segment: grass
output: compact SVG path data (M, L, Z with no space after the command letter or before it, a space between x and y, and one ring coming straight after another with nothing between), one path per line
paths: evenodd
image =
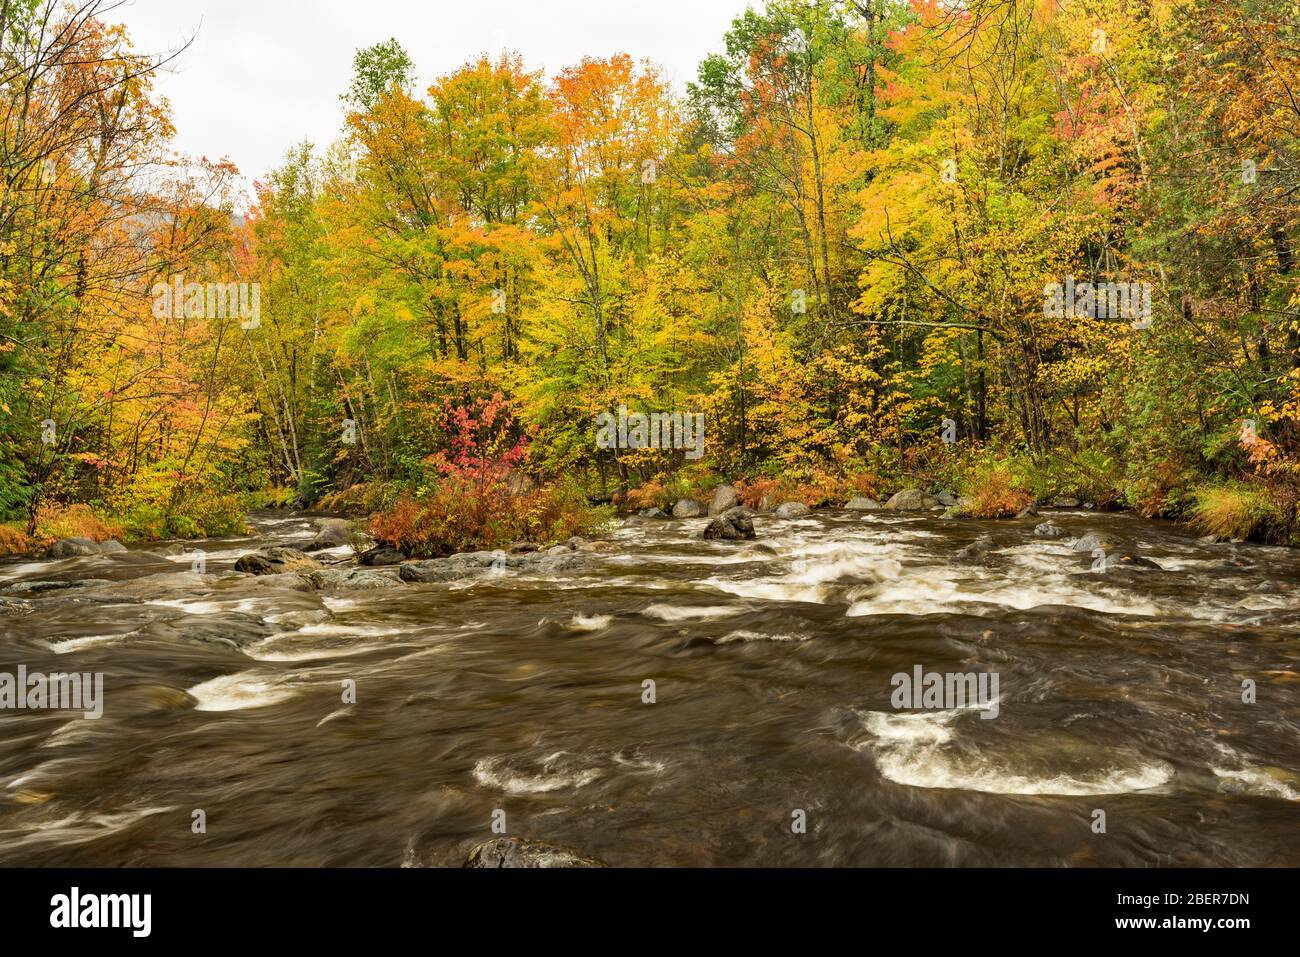
M1232 540L1276 542L1285 538L1289 524L1282 508L1264 489L1254 488L1238 483L1202 486L1192 491L1191 523L1198 531Z

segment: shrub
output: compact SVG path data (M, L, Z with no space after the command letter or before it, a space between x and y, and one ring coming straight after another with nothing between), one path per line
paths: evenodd
M1008 464L996 461L987 461L978 464L968 472L961 482L959 488L965 500L960 507L960 514L978 518L996 518L1013 516L1034 501L1033 496L1022 488L1016 487L1014 475Z
M372 517L368 531L377 540L390 543L411 557L436 557L474 549L501 547L522 539L544 545L601 529L611 517L611 509L590 507L582 488L573 482L563 482L513 496L500 484L485 485L448 477L417 497L400 497L391 508Z

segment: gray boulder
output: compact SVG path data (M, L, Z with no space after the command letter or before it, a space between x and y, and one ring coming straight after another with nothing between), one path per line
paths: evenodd
M297 549L283 546L273 546L242 556L235 564L235 570L255 575L278 574L290 572L309 572L321 568L319 562Z
M1036 525L1033 531L1034 536L1048 538L1059 538L1067 535L1066 530L1049 521Z
M44 553L44 558L48 560L63 559L97 554L101 551L99 543L85 537L72 537L58 540L51 544Z
M1039 515L1037 507L1034 503L1031 503L1017 513L1016 518L1021 519L1036 517Z
M1153 569L1160 570L1161 566L1153 561L1126 550L1107 552L1102 560L1106 572L1118 569Z
M958 504L958 499L951 491L943 490L935 498L939 505L946 507L951 507Z
M703 532L703 538L707 540L726 540L730 541L754 539L756 536L752 520L746 509L733 507L712 519Z
M403 553L390 545L384 544L378 544L362 553L358 558L359 565L368 566L383 566L396 565L407 560L407 556Z
M1054 500L1052 506L1058 508L1079 508L1081 503L1079 499L1070 497L1061 497Z
M719 516L738 505L739 499L734 487L728 484L718 485L714 492L708 510L709 516Z
M348 588L362 590L371 590L387 588L400 587L401 581L392 575L360 569L323 569L309 573L308 577L314 587L320 589Z
M880 503L872 498L859 496L852 498L845 504L845 508L850 510L867 511L877 510L881 508Z
M672 513L672 517L678 519L693 518L701 516L704 511L699 503L691 499L681 499L673 506Z
M886 509L899 511L922 510L933 508L939 504L938 499L924 493L921 489L913 488L903 490L892 496L885 504Z
M494 839L478 845L472 849L462 867L478 869L491 868L594 868L606 867L603 863L568 849L538 841L508 837Z
M641 517L655 519L665 518L669 517L668 514L658 507L654 507L652 508L644 509L638 513Z
M350 530L347 520L331 518L320 520L317 536L309 542L302 546L302 551L307 552L317 551L347 545L351 542Z
M998 550L998 546L989 535L983 535L959 551L956 557L959 561L972 562L982 562L990 555Z
M789 519L801 517L810 513L811 509L805 504L801 502L786 502L776 507L775 512L776 517L783 519Z
M100 554L107 554L124 552L128 549L120 542L114 539L110 539L100 543L98 550Z

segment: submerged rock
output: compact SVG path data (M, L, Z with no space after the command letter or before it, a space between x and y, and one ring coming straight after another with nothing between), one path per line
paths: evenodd
M39 594L46 592L72 589L91 588L111 584L108 580L100 579L75 579L62 581L48 580L31 580L15 582L0 589L0 593L9 596L17 596Z
M235 570L256 575L277 574L289 572L308 572L320 568L320 564L298 549L282 546L273 546L242 556L235 564Z
M775 509L775 516L782 519L788 519L801 517L810 513L811 509L805 504L801 502L784 502Z
M8 598L0 597L0 617L7 616L16 616L25 615L31 613L33 607L30 602L22 599Z
M982 562L990 555L998 550L998 546L990 535L983 535L959 551L956 556L958 560L967 562L976 561Z
M672 517L677 519L692 518L701 516L704 510L699 503L691 499L681 499L673 506L672 513Z
M601 862L584 856L575 851L538 841L509 837L494 839L478 845L472 849L462 867L475 869L496 868L598 868L607 866Z
M545 552L508 555L503 551L485 551L461 553L441 558L404 562L399 569L399 576L402 581L410 583L431 583L446 582L490 573L495 571L538 572L545 573L570 569L582 565L585 558L562 544Z
M866 511L877 510L882 507L880 503L873 498L859 496L852 498L845 504L845 508L851 510Z
M277 628L258 616L240 612L231 611L202 615L187 615L175 619L154 621L144 625L133 634L133 640L152 638L171 641L221 645L238 649L262 640L276 632Z
M655 519L667 518L669 514L657 507L642 509L639 513L639 517Z
M738 505L739 501L735 488L728 484L718 485L714 492L708 510L709 516L719 516Z
M746 509L734 507L712 519L703 532L703 538L707 540L733 540L754 539L756 535L752 519Z

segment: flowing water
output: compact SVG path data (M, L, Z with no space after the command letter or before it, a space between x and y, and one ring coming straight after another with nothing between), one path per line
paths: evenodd
M702 542L703 521L628 520L572 570L497 571L456 583L317 591L296 575L242 576L233 561L253 548L310 537L309 517L254 515L252 537L207 542L204 575L191 571L191 557L144 550L50 562L13 561L0 566L0 591L18 581L98 579L106 583L30 595L30 613L0 616L0 672L103 672L104 713L97 721L66 711L0 711L0 863L11 865L459 865L503 810L507 834L556 843L615 865L1300 865L1300 552L1249 545L1203 544L1173 525L1080 511L1053 515L1067 531L1121 537L1162 568L1097 572L1069 540L1033 538L1033 522L944 521L934 516L820 511L796 520L756 517L756 542ZM892 676L925 672L997 674L996 719L973 708L896 710ZM988 531L1002 548L983 564L957 560L958 549ZM1242 702L1245 680L1255 682L1255 703ZM193 811L205 812L206 833L195 833Z

